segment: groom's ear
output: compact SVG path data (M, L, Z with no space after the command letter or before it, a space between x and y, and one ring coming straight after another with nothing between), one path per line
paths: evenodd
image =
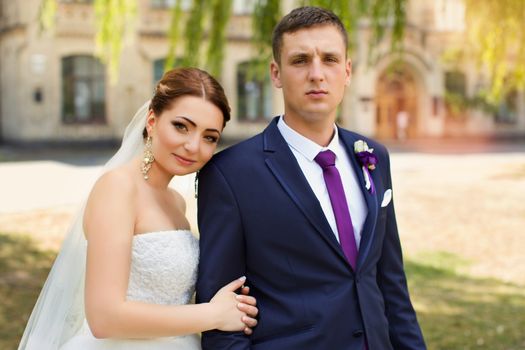
M270 76L272 80L273 84L276 88L282 88L282 85L280 77L280 68L278 63L273 60L272 61L270 64Z

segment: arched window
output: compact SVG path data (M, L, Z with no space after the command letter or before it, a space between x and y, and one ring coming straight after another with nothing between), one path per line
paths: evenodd
M91 56L83 55L64 57L62 60L62 119L64 123L105 123L106 119L105 86L105 74L103 64L97 59Z
M239 121L264 121L272 118L272 87L268 73L264 78L257 77L254 73L253 61L245 62L239 64L237 70L237 77L238 115Z

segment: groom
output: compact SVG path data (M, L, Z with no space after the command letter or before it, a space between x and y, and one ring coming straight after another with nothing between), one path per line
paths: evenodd
M339 18L329 11L313 7L303 7L294 10L280 21L273 33L273 61L270 66L272 83L282 90L285 103L284 115L275 118L261 134L217 154L200 172L198 206L201 254L197 286L197 302L207 302L221 286L236 277L245 275L252 294L258 300L259 322L252 335L214 331L203 333L202 349L351 350L426 349L425 345L408 293L392 198L389 158L385 148L372 140L336 126L336 112L351 77L351 63L347 56L347 34Z

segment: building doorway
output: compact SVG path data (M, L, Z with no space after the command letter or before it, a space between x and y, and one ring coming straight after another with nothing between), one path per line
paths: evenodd
M403 139L417 137L418 107L418 100L417 85L412 73L405 68L397 68L395 69L388 69L383 72L379 78L377 86L376 106L376 137L380 139Z

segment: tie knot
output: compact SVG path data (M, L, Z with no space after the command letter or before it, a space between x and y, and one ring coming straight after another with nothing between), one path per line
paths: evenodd
M330 166L335 166L335 160L336 156L335 153L330 150L319 152L318 155L313 159L324 169Z

